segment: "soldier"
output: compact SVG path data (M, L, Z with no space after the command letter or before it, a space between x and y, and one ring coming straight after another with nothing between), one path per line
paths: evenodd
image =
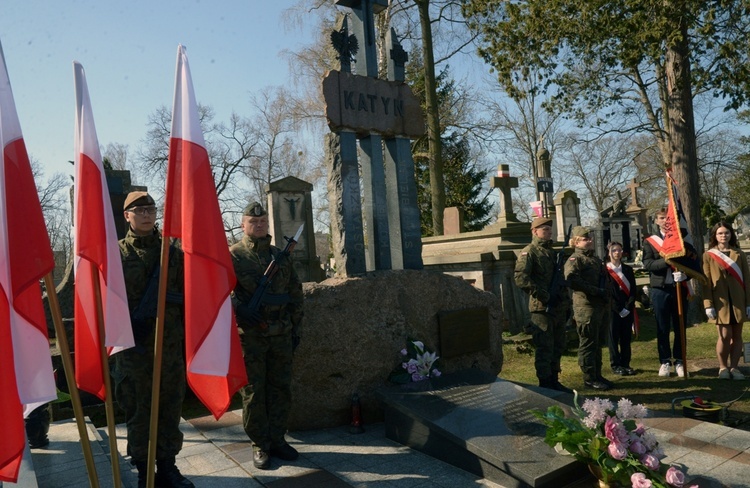
M281 250L271 245L271 237L268 233L268 216L264 208L257 202L253 202L244 209L242 220L243 240L229 248L238 280L233 296L249 384L241 389L243 404L243 427L253 444L253 461L256 468L265 469L270 468L270 456L289 461L297 460L298 452L286 442L285 436L291 404L291 386L293 351L298 343L297 331L302 318L302 287L295 271L290 257L283 257ZM260 311L251 310L248 305L268 265L274 258L279 260L280 268L267 290Z
M155 308L144 316L144 300L154 302L156 298L145 294L152 280L158 285L161 249L161 235L156 227L156 207L153 198L145 192L136 191L128 194L124 204L124 216L130 226L125 238L119 241L124 276L136 347L125 350L115 355L115 365L112 372L118 404L124 410L127 428L127 451L138 471L138 488L146 487L148 449L150 428L155 332ZM182 448L183 438L179 426L186 389L186 377L183 350L184 331L181 304L168 302L165 309L161 381L156 454L156 486L189 488L195 485L180 473L175 464L175 458ZM178 297L183 293L183 258L181 250L173 249L170 253L167 271L168 291ZM158 286L152 286L151 294L158 292Z
M523 248L516 264L514 277L517 286L529 294L529 309L532 318L524 331L532 335L535 346L535 368L540 386L569 393L573 391L559 382L559 375L561 371L560 360L566 344L565 326L570 312L570 300L566 287L559 287L555 290L550 290L556 265L555 252L551 249L552 219L539 216L532 221L532 243ZM547 310L552 298L552 307Z
M565 264L565 278L573 292L573 313L579 337L578 362L584 376L584 385L595 389L606 390L612 388L615 384L602 377L602 347L606 342L608 336L609 318L609 291L605 265L593 252L593 242L586 227L577 226L572 229L570 244L574 249L574 253Z

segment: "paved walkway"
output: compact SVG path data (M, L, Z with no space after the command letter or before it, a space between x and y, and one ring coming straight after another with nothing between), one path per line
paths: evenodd
M241 411L232 411L216 422L211 416L183 422L184 447L178 458L178 467L199 487L339 488L354 487L411 488L502 487L393 442L385 437L383 423L366 425L364 434L350 434L346 427L290 433L287 439L301 452L300 460L282 465L274 458L270 470L263 471L253 468L252 451L241 425ZM667 456L665 461L685 467L690 481L704 488L723 487L750 487L750 432L680 417L647 418L648 424L658 438ZM28 472L15 484L6 483L4 487L76 488L89 486L79 443L77 429L72 420L52 424L49 436L51 441L48 448L31 450L36 480ZM113 486L105 431L89 428L101 488ZM116 429L123 488L136 488L136 474L125 458L125 430L122 424ZM590 480L583 480L575 486L584 487L593 486Z

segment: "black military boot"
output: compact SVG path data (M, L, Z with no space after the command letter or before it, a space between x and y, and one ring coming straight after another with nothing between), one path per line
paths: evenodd
M138 488L147 488L147 467L145 462L134 462L131 464L135 465L138 471L138 485L137 483Z
M557 375L553 375L552 380L553 386L552 388L558 391L571 394L575 392L574 391L560 383Z
M156 486L160 488L194 488L194 484L182 475L175 464L175 457L163 460L157 460L156 463L157 471L156 469L155 482Z

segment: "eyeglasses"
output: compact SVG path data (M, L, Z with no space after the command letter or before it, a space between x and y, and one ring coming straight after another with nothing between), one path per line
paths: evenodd
M152 215L156 214L157 210L155 206L138 206L128 209L128 211L134 213L139 216L143 216L147 214Z

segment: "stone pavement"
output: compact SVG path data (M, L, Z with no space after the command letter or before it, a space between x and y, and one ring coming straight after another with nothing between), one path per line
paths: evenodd
M353 487L402 488L451 487L503 487L395 443L385 437L383 423L366 425L363 434L350 434L346 427L290 433L287 439L301 452L300 460L282 465L274 458L270 470L263 471L253 468L251 447L242 428L240 411L231 411L216 422L211 416L183 421L182 429L185 434L184 447L177 460L180 470L199 487L340 488ZM687 418L669 416L647 419L647 423L659 440L667 456L665 462L680 465L687 471L689 481L704 488L725 487L750 487L750 432ZM32 449L32 459L36 475L36 483L27 472L16 484L5 483L4 487L76 488L89 486L75 423L70 420L52 424L49 436L51 443L46 449ZM105 430L90 427L89 431L101 487L113 487ZM120 463L124 488L136 488L136 475L125 456L125 425L117 425L117 437ZM581 480L577 487L597 486L590 480Z

